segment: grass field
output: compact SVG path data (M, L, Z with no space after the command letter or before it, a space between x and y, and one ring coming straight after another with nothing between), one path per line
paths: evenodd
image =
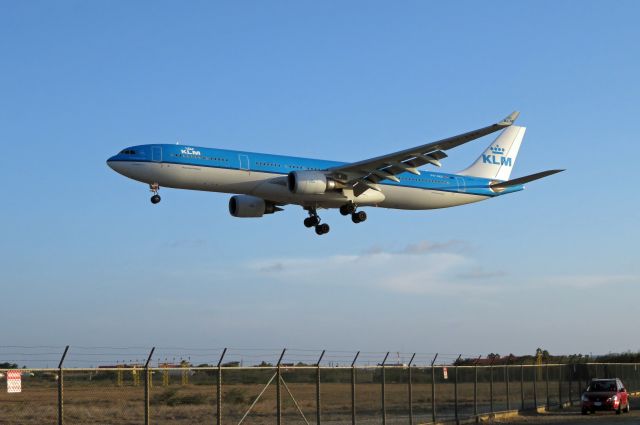
M71 375L65 379L64 396L64 416L66 424L139 424L144 422L144 387L141 383L137 386L126 380L121 387L111 380L90 380ZM150 394L150 411L152 424L185 424L216 423L216 394L215 376L199 377L186 386L174 381L168 386L162 386L159 377L154 376ZM23 392L19 394L0 393L1 424L21 425L55 423L57 419L57 383L25 379L23 383ZM316 385L311 381L288 383L281 387L283 416L287 424L305 424L288 391L290 391L308 422L316 423ZM261 391L273 372L265 371L263 383L237 384L223 384L222 399L222 415L224 424L237 424ZM349 381L321 383L321 414L323 423L350 423L351 413L351 387ZM364 382L356 385L356 408L358 423L382 423L382 388L380 383ZM408 383L387 383L385 390L385 405L388 424L408 423L409 412ZM275 380L265 391L243 423L250 424L275 424L276 400ZM431 421L431 385L424 383L413 384L413 410L416 423ZM454 417L454 386L452 380L436 383L436 411L439 418ZM473 383L465 382L458 385L459 416L464 417L473 415ZM506 384L502 381L493 384L493 403L495 411L506 410ZM482 413L490 411L490 384L482 381L478 386L478 411ZM509 394L512 408L519 408L521 403L520 382L511 382ZM533 407L533 384L526 381L524 388L526 407ZM537 390L539 404L546 403L546 387L539 382ZM558 382L549 382L550 396L555 403L558 397ZM568 388L563 388L566 400Z

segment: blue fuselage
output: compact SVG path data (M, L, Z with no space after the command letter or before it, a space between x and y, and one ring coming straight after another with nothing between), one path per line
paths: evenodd
M315 170L324 170L346 164L342 162L232 150L164 144L142 145L127 148L108 159L107 163L115 169L114 165L119 163L152 164L161 164L178 166L240 171L252 173L270 174L274 177L286 175L292 171ZM420 176L406 172L398 175L399 182L387 180L381 183L382 187L400 187L490 197L522 190L523 186L514 186L496 194L489 186L492 180L476 177L422 170ZM130 177L150 184L162 179L142 179ZM163 186L176 187L170 184L158 181ZM193 187L197 190L207 190L200 187Z

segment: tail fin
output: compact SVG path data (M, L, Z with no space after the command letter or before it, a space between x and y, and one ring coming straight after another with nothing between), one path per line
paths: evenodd
M515 162L516 158L526 130L526 128L512 125L504 130L471 166L457 174L480 177L499 180L508 180Z

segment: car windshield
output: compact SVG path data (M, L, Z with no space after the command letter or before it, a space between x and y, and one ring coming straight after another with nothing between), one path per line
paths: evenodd
M587 390L589 392L615 391L617 391L616 381L592 381Z

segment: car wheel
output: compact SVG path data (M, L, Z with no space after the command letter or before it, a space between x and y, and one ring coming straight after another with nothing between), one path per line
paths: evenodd
M622 413L622 409L620 405L619 408L615 411L616 415L620 415Z
M628 401L624 411L626 413L630 413L630 405Z
M588 414L588 410L583 408L581 411L582 415L586 415Z

